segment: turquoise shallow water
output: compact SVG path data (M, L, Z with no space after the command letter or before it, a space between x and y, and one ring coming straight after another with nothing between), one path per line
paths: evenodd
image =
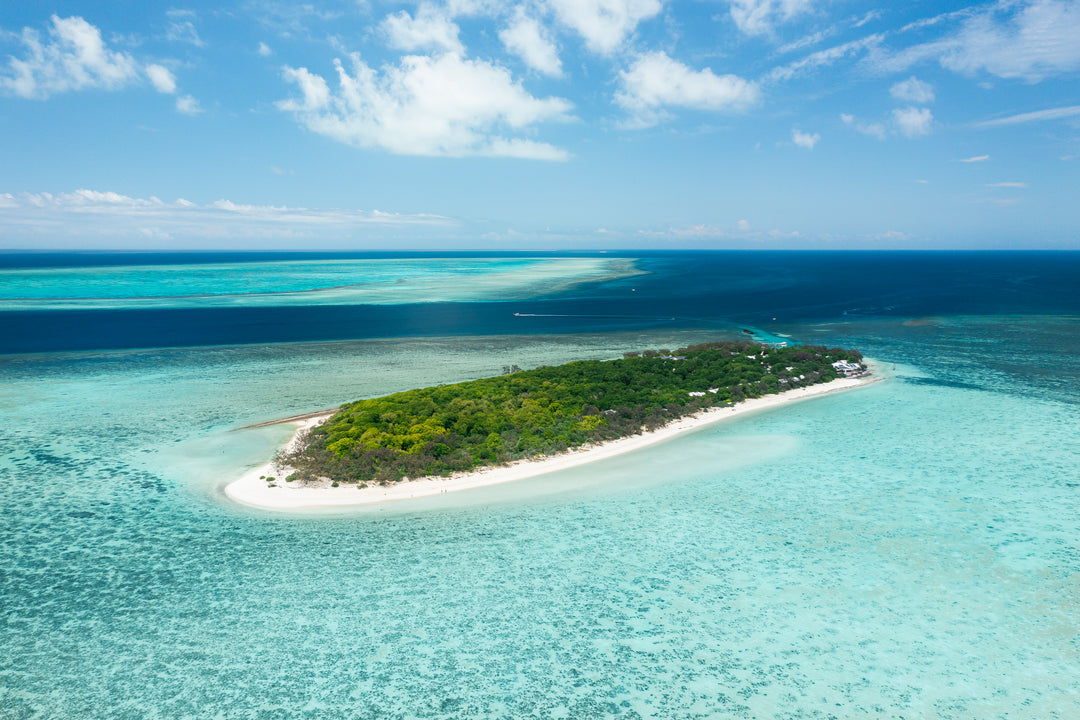
M58 313L70 331L121 333L169 344L169 323L208 324L206 347L0 356L0 718L866 718L1070 718L1080 716L1080 564L1079 335L1075 317L1045 314L1075 294L1068 258L1025 258L1022 278L1010 270L1015 259L894 258L915 281L875 297L857 257L662 257L635 266L602 258L335 259L4 270L0 285L16 333ZM513 363L525 367L709 340L744 326L771 337L858 347L879 361L883 383L741 418L629 455L530 481L357 512L284 516L245 510L223 500L221 485L270 455L291 430L283 425L243 431L245 425L412 387L490 375ZM459 302L439 316L472 336L227 346L249 324L270 323L266 336L292 337L272 322L341 322L370 303ZM637 329L527 336L491 334L525 297L547 318L614 318ZM1004 301L1031 311L1025 315L920 317L943 306L942 288L962 306ZM704 261L748 283L731 294L698 267ZM421 305L384 317L375 337L431 307ZM732 318L751 304L775 308L752 322ZM303 314L308 306L338 304L337 315ZM897 307L911 308L910 317L879 317ZM479 310L511 298L515 307Z
M891 319L771 327L801 339L857 346L878 361L888 379L869 388L822 398L716 425L640 452L536 480L353 515L279 516L227 505L217 493L226 476L264 458L287 429L236 430L243 425L407 387L487 375L506 364L535 365L579 357L610 357L629 347L695 342L710 334L699 330L551 337L451 338L0 357L0 477L0 602L0 718L866 718L1070 718L1080 716L1080 448L1080 356L1075 317L952 317L912 327Z
M0 268L0 310L123 309L294 306L478 301L527 298L560 292L579 284L635 275L631 260L595 258L506 258L460 257L444 258L314 259L253 262Z

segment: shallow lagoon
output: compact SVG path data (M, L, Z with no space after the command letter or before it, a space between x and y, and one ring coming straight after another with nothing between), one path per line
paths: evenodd
M1080 714L1078 449L1080 342L1073 317L969 317L952 315L912 326L897 318L861 318L771 327L809 342L855 345L880 362L886 382L719 424L629 455L543 478L359 514L276 516L228 505L218 494L226 473L261 460L289 431L281 427L239 431L243 425L412 386L491 374L506 364L544 364L717 336L709 327L543 336L472 337L2 356L2 506L0 717L261 718L655 717L660 718L818 717L1067 718Z
M592 257L560 258L413 257L387 259L354 258L271 260L228 263L134 264L94 266L0 268L0 286L5 310L27 310L302 306L475 301L554 294L580 284L634 276L633 261Z

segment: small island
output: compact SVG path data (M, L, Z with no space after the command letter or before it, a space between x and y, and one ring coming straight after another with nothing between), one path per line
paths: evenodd
M508 466L535 465L537 473L516 473L515 478L555 469L550 460L626 443L636 436L661 438L689 426L685 420L753 406L767 397L801 397L863 383L868 372L857 350L811 346L779 347L756 343L726 341L680 348L627 352L620 360L580 361L525 370L509 365L500 376L403 392L346 404L334 413L307 420L290 443L258 477L262 496L268 488L341 488L378 489L450 482L444 478L494 474ZM238 481L226 491L237 500L263 505L237 489ZM445 491L426 489L421 494Z

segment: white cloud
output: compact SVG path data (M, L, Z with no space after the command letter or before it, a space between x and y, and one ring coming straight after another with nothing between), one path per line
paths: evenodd
M855 55L878 46L885 36L879 34L876 34L819 51L783 66L776 67L767 75L768 79L775 81L788 80L796 76L809 73L821 67L831 66L836 62L851 55Z
M946 12L933 16L917 20L909 23L901 27L898 32L902 33L906 33L911 31L933 26L954 19L966 17L970 17L976 13L974 8L969 7L959 10Z
M1080 115L1080 105L1077 105L1024 113L978 123L975 127L989 127L1004 126L1032 122L1062 119Z
M404 215L373 210L316 209L243 204L224 199L203 206L181 198L168 203L156 197L139 198L108 191L81 189L70 193L28 193L0 195L0 235L28 237L46 236L53 240L60 236L84 238L162 238L177 237L200 238L314 238L324 240L327 232L341 233L357 227L419 225L445 226L455 224L450 218L426 214Z
M796 146L809 150L812 150L816 144L820 141L821 137L819 133L805 133L793 127L792 132L792 139Z
M278 102L278 106L312 131L356 147L384 149L395 154L437 156L501 156L564 161L569 154L549 144L528 139L502 137L498 132L521 132L542 121L567 120L573 105L560 97L536 98L524 90L507 69L487 61L465 59L453 53L437 57L405 56L398 65L374 70L353 54L351 74L337 59L338 89L333 93L323 78L304 69L284 68L283 78L298 85L302 97Z
M52 15L48 41L42 42L39 34L31 28L24 28L20 38L27 52L23 58L9 57L7 67L0 77L0 88L19 97L41 99L63 92L93 88L115 90L135 81L139 76L138 64L130 54L109 50L102 38L99 29L80 17L62 18Z
M503 0L445 0L446 11L450 17L469 17L485 15L492 16L500 13L508 3ZM363 3L367 0L359 0Z
M591 51L607 55L611 54L620 48L628 36L633 33L639 23L658 14L662 8L662 0L548 0L549 4L560 21L580 34Z
M873 137L883 141L887 135L886 127L881 123L877 122L864 122L857 119L852 115L843 113L840 116L843 123L861 134Z
M272 49L264 42L259 42L257 49L257 54L261 57L268 57L273 54Z
M853 24L853 28L860 28L869 23L882 17L883 13L879 10L870 10Z
M927 104L933 102L935 98L934 92L931 85L913 76L906 80L895 83L890 89L890 94L895 98L902 101L915 104Z
M9 56L6 68L0 67L0 90L26 99L46 99L55 94L88 89L119 90L144 78L160 93L173 94L178 90L175 75L165 66L155 63L142 64L128 53L109 49L102 37L101 30L80 17L61 18L53 14L48 39L43 42L39 33L31 28L24 28L20 37L26 51L23 58Z
M642 127L652 125L667 117L664 108L671 106L714 111L736 111L744 109L756 103L760 94L757 85L734 75L717 76L708 68L696 71L660 52L653 52L638 57L627 71L620 72L620 89L615 96L615 102L635 116L633 125Z
M677 227L670 227L664 230L637 230L637 236L651 238L696 240L705 239L718 239L732 237L730 232L718 226L706 224L696 224L691 226Z
M509 25L498 33L507 51L519 57L531 68L548 76L557 77L562 76L562 68L557 49L539 22L526 14L523 7L518 7L513 19Z
M151 64L146 66L145 70L146 74L158 92L169 94L175 93L177 88L174 75L166 68L160 65L155 64Z
M889 230L884 232L867 235L867 239L876 240L882 240L892 242L897 242L907 240L910 236L905 232L893 230Z
M762 35L770 33L775 25L782 23L803 12L807 11L812 5L812 0L731 0L730 13L737 27L747 35Z
M894 109L892 115L900 133L907 137L912 138L930 134L933 117L931 111L927 108L920 108L908 107L903 109Z
M974 156L967 158L959 160L959 162L968 163L973 163L986 161L990 159L990 155L982 155L978 156Z
M1047 76L1080 70L1080 2L1060 0L1031 0L1020 2L1003 0L984 10L949 13L939 19L963 18L959 30L938 40L910 47L894 53L877 52L870 59L871 64L880 72L899 72L919 62L936 59L943 67L962 74L971 75L983 72L1005 78L1016 78L1036 82Z
M753 230L749 221L744 219L737 221L735 230L708 224L697 224L689 226L671 227L664 230L638 230L636 234L642 238L684 241L699 245L701 241L720 240L737 241L741 246L745 243L749 243L748 247L757 247L762 243L772 240L794 240L803 237L798 230L786 231L775 229L767 231Z
M999 21L994 10L979 15L966 22L954 44L941 58L941 65L958 72L972 74L981 69L998 76L1037 80L1047 75L1074 71L1080 68L1080 3L1055 0L1037 0L1028 4L1007 20Z
M987 184L986 187L997 188L1026 188L1028 183L1020 182L996 182L998 183Z
M773 239L790 238L798 238L802 236L799 230L788 231L784 231L777 229L772 229L766 234Z
M57 206L80 207L102 206L111 208L118 207L160 207L164 205L162 201L156 197L152 196L148 199L135 198L110 191L103 192L84 189L79 189L72 193L62 194L56 196L48 195L48 200Z
M167 11L166 15L171 19L166 36L169 41L187 43L199 47L206 46L198 34L193 21L195 17L194 11L174 9Z
M190 95L186 95L176 99L176 108L179 113L195 116L201 113L202 109L197 99Z
M426 2L417 9L415 18L405 11L387 16L381 25L392 47L405 51L428 50L440 50L459 54L464 52L464 47L458 38L459 28L446 14Z
M834 33L834 29L823 31L819 31L777 48L777 54L787 54L819 43Z

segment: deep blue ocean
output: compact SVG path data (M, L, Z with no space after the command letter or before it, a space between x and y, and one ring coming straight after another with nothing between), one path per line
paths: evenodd
M108 254L1 254L0 264L0 718L664 718L1080 718L1080 253L655 252L587 254ZM293 428L251 425L394 391L497 374L504 365L527 367L719 339L750 338L856 347L874 362L878 384L722 422L633 453L522 482L368 509L282 514L234 506L221 492L225 484L272 456Z
M859 317L906 317L937 314L968 315L1080 314L1080 253L836 252L689 252L628 255L642 274L564 287L560 281L521 288L503 295L503 285L483 286L486 273L464 265L483 262L525 271L537 256L420 254L392 257L381 254L26 254L0 256L0 303L19 304L20 312L0 313L0 353L345 340L402 337L602 332L666 326L726 326L739 323L797 323ZM439 263L451 266L431 271L445 285L433 302L410 302L409 288L389 304L377 298L322 297L316 291L351 282L352 287L374 286L373 295L391 285L324 271L327 264L401 264L402 259L414 264ZM288 270L269 275L282 283L249 281L283 264ZM145 295L123 295L127 289L160 297L157 302L131 307ZM177 283L177 276L210 267L188 284ZM94 282L112 270L107 290ZM43 283L51 273L56 283ZM591 256L599 262L612 256Z

